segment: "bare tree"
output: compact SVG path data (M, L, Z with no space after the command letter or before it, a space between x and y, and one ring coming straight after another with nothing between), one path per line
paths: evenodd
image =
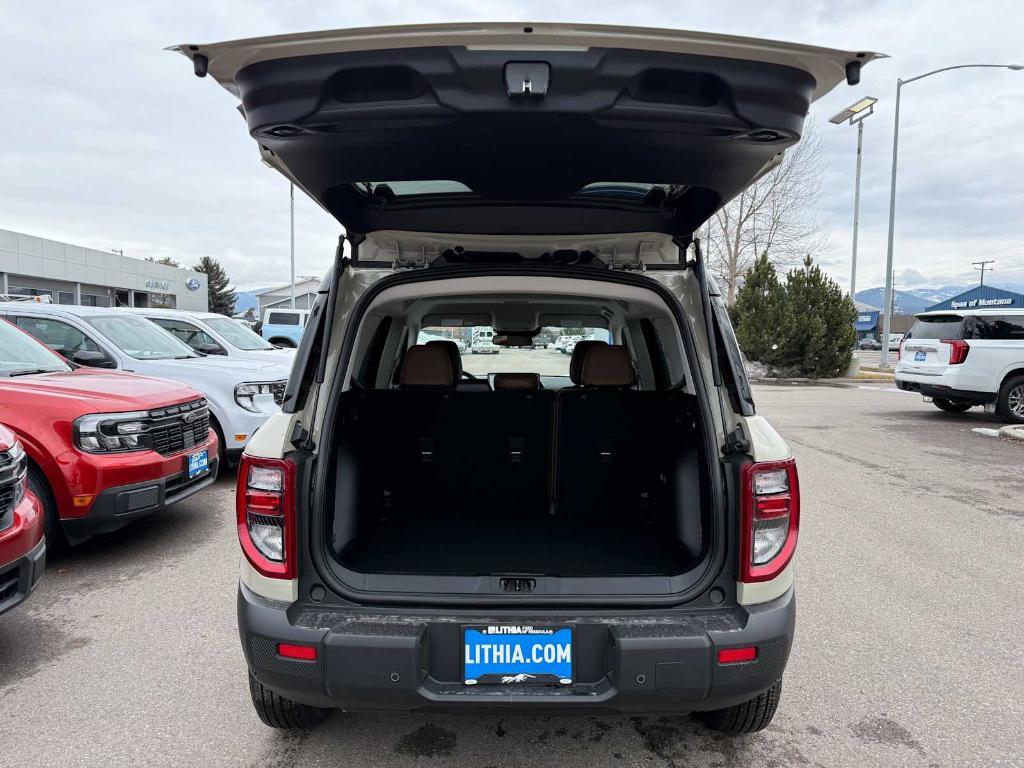
M823 174L821 137L808 125L800 143L788 151L780 164L748 187L716 213L708 222L703 232L709 268L726 292L728 304L733 304L739 281L760 254L767 253L771 262L780 271L797 264L808 254L816 254L828 246L824 224L813 215L812 207L819 196Z

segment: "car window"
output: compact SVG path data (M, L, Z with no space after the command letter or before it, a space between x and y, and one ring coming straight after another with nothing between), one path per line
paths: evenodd
M493 344L494 330L490 327L451 327L429 326L421 329L417 343L440 339L455 341L460 347L463 370L479 378L495 372L517 373L522 372L536 373L543 376L568 376L571 356L577 342L586 339L595 339L612 343L608 329L591 327L569 328L542 328L531 347L498 347Z
M906 336L915 339L931 339L935 340L948 339L962 339L963 318L956 315L943 315L918 318Z
M1024 315L1014 316L1010 315L1000 316L979 316L972 317L969 326L968 338L982 340L1019 340L1024 341Z
M37 340L0 319L0 375L7 375L16 371L34 370L71 371L70 366Z
M255 333L240 321L225 317L220 318L210 318L205 321L207 325L220 334L232 345L239 349L247 351L273 349L274 346Z
M221 345L209 334L194 324L179 319L149 318L155 323L172 334L195 350L199 350L203 344Z
M138 359L172 359L198 357L189 346L147 319L134 316L100 316L87 318L87 322L98 330L115 345L128 355Z
M301 325L301 318L297 313L277 312L270 312L268 319L268 324L277 325L286 325L297 326Z
M47 317L20 316L14 319L16 325L30 334L47 346L65 357L70 358L78 351L102 351L96 343L75 327L65 322Z

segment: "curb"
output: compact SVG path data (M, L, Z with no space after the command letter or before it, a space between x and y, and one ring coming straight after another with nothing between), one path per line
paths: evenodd
M1010 425L1002 427L999 431L999 436L1005 439L1024 442L1024 425Z

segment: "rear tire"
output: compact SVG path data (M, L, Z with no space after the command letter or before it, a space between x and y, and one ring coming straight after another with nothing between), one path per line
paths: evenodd
M249 687L254 708L261 721L267 726L285 730L309 730L320 724L328 715L331 710L314 707L296 702L278 695L261 684L250 671L249 676Z
M1001 416L1014 423L1024 424L1024 375L1018 375L1009 378L1005 381L1000 389L997 402L997 408Z
M762 730L770 724L777 710L782 690L782 681L780 677L767 691L746 702L723 709L700 713L699 717L709 729L720 732L734 735L752 733Z
M973 404L941 398L933 398L933 404L941 410L951 413L961 413L965 412L971 408Z

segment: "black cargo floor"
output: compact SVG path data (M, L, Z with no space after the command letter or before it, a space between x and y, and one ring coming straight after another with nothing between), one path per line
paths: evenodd
M687 564L679 547L673 545L672 538L651 525L569 524L563 521L535 519L500 523L383 521L363 543L345 553L346 566L358 571L372 573L418 573L444 575L482 575L508 573L531 573L562 577L668 575L686 571Z

